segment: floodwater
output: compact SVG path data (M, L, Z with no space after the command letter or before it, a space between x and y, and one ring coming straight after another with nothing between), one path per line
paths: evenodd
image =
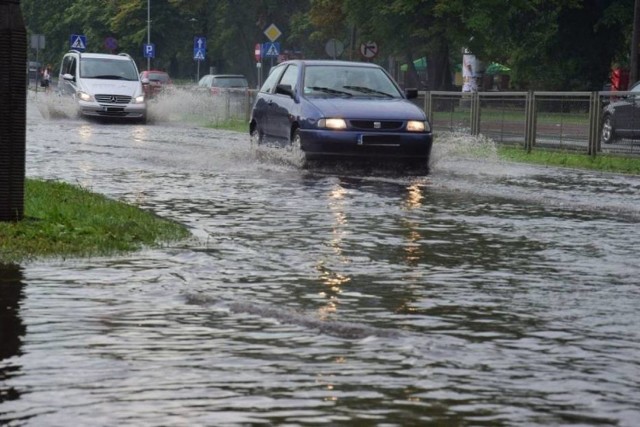
M0 269L0 313L3 341L0 347L0 423L12 426L142 426L297 425L636 426L640 419L640 269L637 246L640 239L640 178L513 164L497 162L491 143L460 135L441 135L435 140L432 173L426 177L326 166L306 171L297 169L276 153L252 154L247 135L198 127L171 119L171 103L155 105L155 118L148 126L96 123L48 113L46 100L30 101L27 128L27 175L33 177L62 180L123 200L185 224L193 233L192 239L121 256L35 261Z

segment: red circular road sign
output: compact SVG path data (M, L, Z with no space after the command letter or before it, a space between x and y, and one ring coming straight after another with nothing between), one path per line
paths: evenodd
M258 42L255 46L255 51L254 51L256 62L260 62L261 58L261 44L259 43Z
M360 52L362 56L369 59L375 57L378 53L378 47L376 42L374 42L368 41L370 42L362 43L360 46Z

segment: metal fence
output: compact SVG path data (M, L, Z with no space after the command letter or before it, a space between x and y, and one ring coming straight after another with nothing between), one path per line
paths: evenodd
M487 136L500 144L519 146L528 151L538 148L554 149L581 152L595 156L599 153L610 153L640 155L640 142L632 139L621 138L610 144L601 144L601 125L603 108L611 101L626 99L631 103L637 103L637 117L629 117L631 128L637 127L640 137L640 98L636 101L635 94L628 92L485 92L471 93L432 91L421 92L417 104L423 107L436 133L445 131Z

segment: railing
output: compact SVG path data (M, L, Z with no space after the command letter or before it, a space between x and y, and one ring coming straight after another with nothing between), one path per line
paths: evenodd
M611 153L640 155L640 144L637 140L621 138L610 144L601 144L601 130L602 112L605 105L612 101L623 99L635 105L636 113L627 118L630 127L638 129L638 137L640 137L640 98L635 99L636 94L629 92L488 92L469 93L435 91L421 92L417 102L425 111L435 132L454 132L486 136L501 144L520 146L529 152L537 147L551 149L578 151L594 156L599 153Z

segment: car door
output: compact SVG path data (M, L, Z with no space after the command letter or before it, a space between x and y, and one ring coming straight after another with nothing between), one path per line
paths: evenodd
M632 116L630 119L630 126L629 133L632 138L640 138L640 84L636 84L635 86L631 88L632 95L630 95L629 100L632 106Z
M640 126L640 86L636 85L630 89L630 94L621 98L615 105L614 122L614 127L618 135L622 137L631 137L637 132L634 130Z
M61 95L69 96L73 96L75 93L77 88L77 84L76 80L77 76L76 70L77 66L75 56L71 55L66 55L63 59L61 66L58 82L58 90ZM62 77L65 75L70 75L75 78L72 80L68 80Z
M252 112L252 116L256 123L257 130L269 139L274 138L269 112L273 101L275 88L286 66L284 65L279 65L273 68L272 68L269 75L261 87L255 101Z
M288 142L291 130L291 124L295 106L295 97L285 93L278 93L277 86L274 90L273 100L268 109L269 121L272 127L271 131L274 137L283 142ZM297 64L289 64L277 85L288 86L295 94L298 83L299 68Z

